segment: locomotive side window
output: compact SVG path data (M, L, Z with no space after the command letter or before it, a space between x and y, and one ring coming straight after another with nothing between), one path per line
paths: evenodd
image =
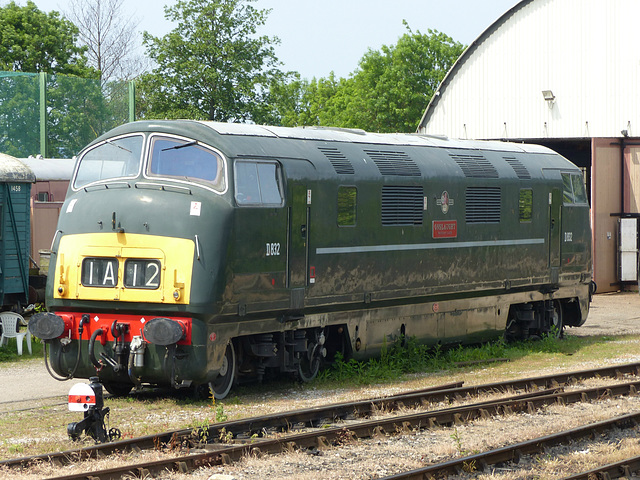
M519 196L519 219L520 223L530 223L532 220L533 198L533 193L532 189L521 189Z
M356 187L339 186L338 191L337 203L338 225L341 226L355 226L356 224L357 191Z
M83 154L79 161L73 185L77 189L94 182L117 178L135 177L138 173L140 168L143 139L142 135L134 135L106 140Z
M280 173L280 169L278 164L274 162L259 162L239 161L235 163L235 196L236 200L239 205L251 205L278 206L282 205L282 199Z
M213 185L216 190L221 191L225 190L224 167L224 162L221 156L212 150L201 145L196 142L176 138L154 137L152 143L149 171L151 175L165 176L196 181L200 180Z
M563 198L564 204L587 204L587 197L582 175L576 174L562 173L563 187Z

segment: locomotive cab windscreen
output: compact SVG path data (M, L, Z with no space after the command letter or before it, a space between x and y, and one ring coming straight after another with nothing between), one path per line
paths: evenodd
M226 190L225 163L221 155L212 149L201 144L194 140L154 135L150 140L148 165L146 172L148 177L169 177L178 181L200 184L221 193ZM138 177L142 167L144 139L142 135L120 137L106 140L88 151L81 157L76 173L73 185L74 189L80 189L92 183L110 180L124 180Z
M200 144L194 140L190 140L159 136L155 136L151 138L150 159L148 170L149 176L157 176L168 177L211 186L218 192L223 192L226 187L224 167L225 164L221 155L211 149Z
M120 178L134 178L139 174L141 162L144 137L140 135L135 135L106 140L84 154L80 160L75 176L73 185L76 190L91 183Z

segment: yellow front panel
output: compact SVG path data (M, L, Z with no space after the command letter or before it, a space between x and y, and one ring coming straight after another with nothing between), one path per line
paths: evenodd
M58 248L54 289L54 298L90 300L182 304L188 304L190 299L190 289L195 246L192 240L179 238L123 233L98 233L90 234L67 235L62 237ZM91 283L83 285L82 278L83 262L85 258L89 262L99 263L104 258L113 263L95 275L91 272ZM134 262L130 265L131 277L127 281L141 287L125 286L125 265L127 261ZM143 276L142 268L132 264L139 260L149 267L146 274L148 278L133 280L138 275Z

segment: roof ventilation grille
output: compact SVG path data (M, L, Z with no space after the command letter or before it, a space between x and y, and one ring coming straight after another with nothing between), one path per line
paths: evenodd
M355 174L353 166L347 157L343 154L336 148L330 147L319 147L319 149L329 160L337 174Z
M519 160L514 157L504 157L505 161L511 166L519 179L531 179L531 176L527 169Z
M388 151L368 150L364 149L365 153L373 160L381 175L394 176L421 176L420 170L417 164L410 157L406 152L396 151Z
M475 178L499 178L498 172L488 159L481 155L459 154L450 154L453 159L462 170L466 177Z

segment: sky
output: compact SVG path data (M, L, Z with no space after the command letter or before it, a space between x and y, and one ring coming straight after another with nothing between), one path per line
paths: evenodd
M470 0L258 0L252 4L255 8L272 10L259 34L277 37L281 42L276 48L276 55L283 64L281 68L286 71L297 71L306 79L326 77L333 71L337 77L348 77L358 66L358 62L369 49L378 50L384 45L394 45L406 31L402 20L407 21L412 30L427 33L429 29L444 33L465 45L469 45L491 24L520 0L492 0L488 1ZM167 33L177 26L164 19L164 5L175 5L176 0L123 0L126 14L137 18L140 22L139 29L158 37ZM40 10L47 12L54 10L63 12L69 8L69 0L33 0ZM18 5L26 5L27 0L15 0ZM5 6L9 0L0 0L0 5Z

